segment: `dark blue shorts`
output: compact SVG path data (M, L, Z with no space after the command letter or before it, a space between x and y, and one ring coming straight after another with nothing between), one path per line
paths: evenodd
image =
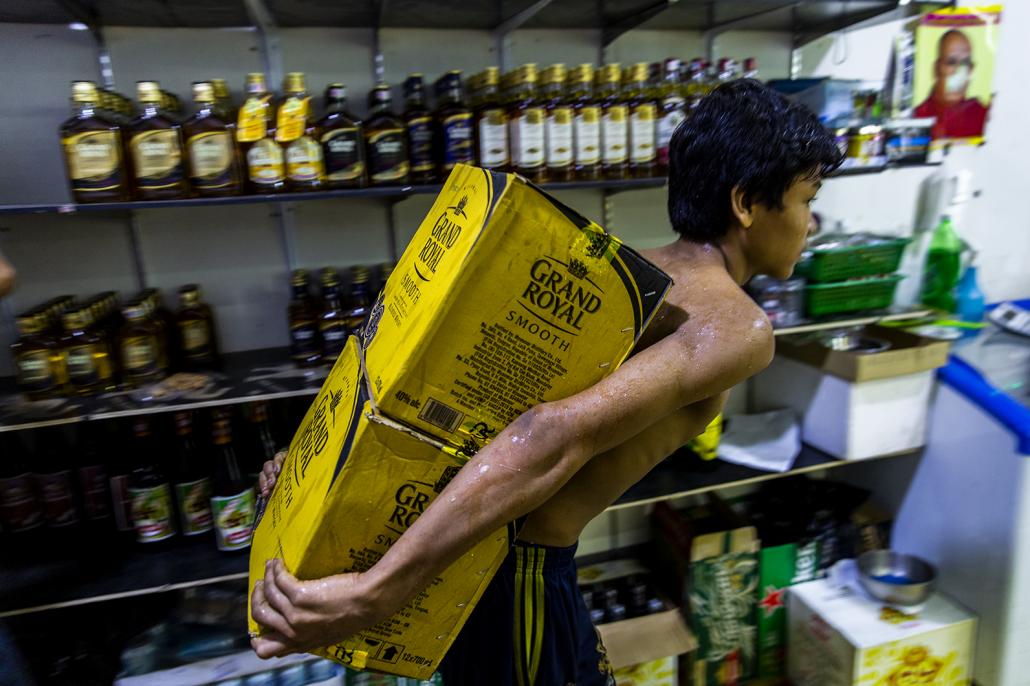
M574 558L576 547L556 548L515 542L504 561L440 666L445 686L614 686L614 678L601 640L590 620L588 611L578 588Z

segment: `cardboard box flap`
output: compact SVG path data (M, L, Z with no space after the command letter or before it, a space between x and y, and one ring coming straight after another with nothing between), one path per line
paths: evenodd
M668 611L607 624L599 625L597 629L601 636L613 668L617 669L628 666L686 653L695 650L697 646L696 639L687 626L679 610L675 609Z
M894 328L868 325L861 330L861 336L890 343L890 348L880 353L864 353L831 350L820 342L825 333L817 335L807 334L783 337L777 341L776 353L816 368L834 376L850 381L861 382L912 374L936 369L946 364L950 347L949 342L924 337Z

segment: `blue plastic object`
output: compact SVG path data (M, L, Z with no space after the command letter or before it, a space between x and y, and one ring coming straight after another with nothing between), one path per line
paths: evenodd
M978 323L983 321L986 308L985 298L977 283L977 276L978 270L976 266L970 265L966 270L956 289L957 313L960 319L965 322ZM978 330L973 329L966 331L964 335L972 337L977 334Z

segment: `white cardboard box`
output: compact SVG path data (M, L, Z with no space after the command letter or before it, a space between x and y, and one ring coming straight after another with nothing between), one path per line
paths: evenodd
M912 685L965 686L971 682L976 619L971 613L939 593L932 596L916 615L907 615L846 588L834 588L825 579L792 586L788 592L788 676L793 686L908 686Z
M777 355L772 364L753 380L756 412L791 407L802 420L802 441L839 458L857 460L916 449L925 444L929 405L935 374L933 370L861 382L851 382L804 363Z

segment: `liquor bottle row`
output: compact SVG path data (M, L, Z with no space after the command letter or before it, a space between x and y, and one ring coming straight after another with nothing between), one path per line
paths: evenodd
M248 548L255 514L255 483L263 461L273 458L276 448L266 404L252 403L236 416L226 408L203 415L189 412L133 417L129 438L115 422L88 422L71 438L66 426L0 434L4 458L0 465L0 523L8 548L43 552L55 546L64 547L81 539L91 547L136 544L148 549L177 536L189 537L208 536L223 552Z
M120 386L133 387L159 380L172 371L213 369L218 365L218 347L213 311L202 299L197 285L185 285L178 290L179 302L176 313L168 310L158 289L145 289L121 306L116 292L104 292L82 302L69 295L57 297L20 315L16 319L19 336L11 348L18 387L32 400L62 396L87 395L114 390Z
M515 171L534 181L640 177L664 174L671 134L698 101L719 83L740 77L757 77L755 60L748 57L742 73L733 59L721 59L716 70L700 58L686 62L671 57L662 63L579 65L571 69L559 63L542 70L528 63L502 76L495 66L464 80L460 71L449 71L434 82L435 103L431 109L422 74L412 74L402 83L403 109L396 113L390 85L378 83L368 95L369 114L363 121L348 109L346 86L336 82L325 88L324 113L318 118L302 72L289 73L276 103L261 72L247 75L245 101L236 110L223 80L193 82L194 115L184 118L180 100L153 81L137 81L138 112L124 96L97 88L92 81L75 81L72 85L73 116L61 125L61 137L72 193L78 202L167 199L362 187L368 185L424 184L439 181L458 163L472 163L490 169Z

